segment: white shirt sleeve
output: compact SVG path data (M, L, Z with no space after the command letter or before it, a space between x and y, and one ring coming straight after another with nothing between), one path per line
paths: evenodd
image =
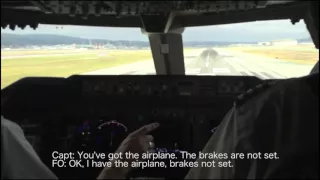
M229 154L233 152L233 146L235 142L234 131L235 124L234 119L235 109L232 109L226 116L215 132L215 134L210 138L204 149L200 152L205 153L227 153ZM205 167L201 165L204 162L211 162L214 160L202 159L197 159L199 167L191 168L185 178L186 179L233 179L233 168L227 167L218 167L218 160L215 160L215 167ZM221 161L228 161L226 158Z
M20 126L13 122L5 119L1 116L1 179L58 179L54 173L43 163L31 145L27 140L24 135L23 131Z

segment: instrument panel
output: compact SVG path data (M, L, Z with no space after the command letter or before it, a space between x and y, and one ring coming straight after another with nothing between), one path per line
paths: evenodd
M68 152L81 151L90 152L94 151L110 153L114 152L127 135L142 126L154 122L159 122L161 127L151 133L154 137L157 151L178 153L182 151L197 152L201 150L215 131L226 113L231 109L236 96L261 83L260 79L253 77L209 76L82 76L77 75L66 78L28 78L14 84L4 91L13 90L8 102L1 107L5 118L15 121L24 127L30 127L30 124L37 124L37 130L24 129L32 144L38 144L36 149L44 163L51 167L52 151ZM95 178L101 169L53 168L54 172L62 178L75 177L75 173L79 178ZM169 177L182 178L188 169L173 170L168 169L151 169L139 172L132 176Z
M173 78L172 76L157 76L152 76L154 77L146 76L137 76L133 79L132 76L109 76L105 77L93 76L77 76L71 77L77 80L81 79L81 88L85 94L98 95L115 96L166 96L164 97L173 96L206 96L225 95L223 94L231 95L243 93L246 90L253 84L259 82L258 78L248 77L228 76L216 78L209 78L206 76L177 76Z

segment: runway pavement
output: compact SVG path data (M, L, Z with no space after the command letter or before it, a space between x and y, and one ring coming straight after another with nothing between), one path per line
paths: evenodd
M279 59L270 58L239 52L231 51L224 48L211 48L209 49L196 50L185 54L185 59L186 75L206 75L229 76L255 76L261 79L280 79L303 76L308 74L314 65L299 64ZM148 74L155 74L155 70L153 60L148 60L111 68L98 70L90 72L82 73L86 75L111 75L130 74L134 75L139 74L143 75Z

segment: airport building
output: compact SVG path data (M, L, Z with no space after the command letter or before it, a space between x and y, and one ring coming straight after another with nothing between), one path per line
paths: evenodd
M258 45L261 46L270 46L271 44L271 42L258 42Z
M296 40L278 40L274 41L271 41L271 45L274 46L293 46L298 44L298 41Z

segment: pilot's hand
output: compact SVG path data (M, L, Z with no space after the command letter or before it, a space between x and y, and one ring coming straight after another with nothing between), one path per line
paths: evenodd
M149 133L159 127L159 123L151 123L153 124L146 125L128 135L123 141L117 150L116 153L121 153L119 152L126 153L124 152L138 153L140 154L145 152L150 151L154 148L154 140L152 135L149 135Z
M122 153L124 158L125 157L124 152L138 153L140 157L142 155L140 154L153 150L154 146L153 138L149 133L159 127L159 123L151 123L153 124L146 125L128 135L123 141L117 150L116 153ZM100 174L98 178L99 179L114 179L116 178L121 179L125 178L126 174L132 169L131 166L131 162L135 159L124 159L124 161L128 162L129 167L117 168L114 167L110 168L105 168Z

